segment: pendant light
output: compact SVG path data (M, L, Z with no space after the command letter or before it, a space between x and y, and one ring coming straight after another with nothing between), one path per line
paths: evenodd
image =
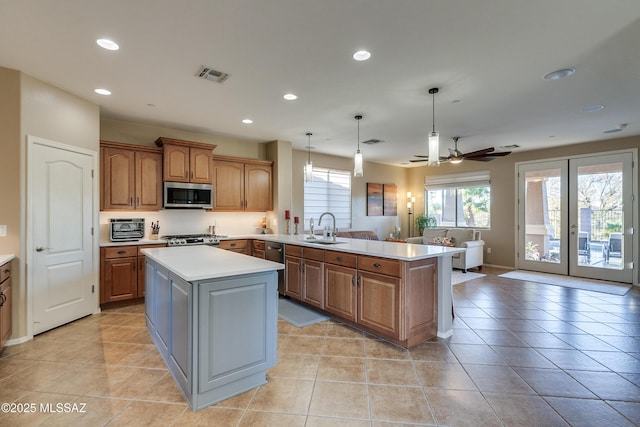
M355 118L358 124L357 143L357 150L354 157L354 177L363 177L363 157L359 147L359 123L362 118L362 115L356 115Z
M428 91L432 96L432 104L433 108L432 110L433 114L432 119L433 126L432 131L429 135L428 140L428 166L439 166L440 162L439 147L439 134L435 130L435 95L439 92L439 88L432 88Z
M310 143L310 136L313 134L309 132L305 134L308 138L308 159L304 167L305 183L309 183L313 181L313 168L312 163L310 159L310 152L311 148Z

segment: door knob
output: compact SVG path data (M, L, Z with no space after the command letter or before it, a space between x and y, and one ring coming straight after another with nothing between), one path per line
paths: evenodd
M51 249L50 248L40 247L42 246L38 246L34 249L38 252L41 252L47 249Z

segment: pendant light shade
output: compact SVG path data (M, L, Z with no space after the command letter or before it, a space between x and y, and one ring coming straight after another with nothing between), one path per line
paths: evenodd
M313 134L309 132L306 134L308 138L308 159L304 167L304 171L305 181L307 183L309 183L313 181L313 168L312 163L310 159L310 152L311 148L310 143L310 136Z
M362 118L362 115L356 115L355 118L358 124L357 143L357 150L354 157L354 177L363 177L363 157L359 147L359 139L360 141L359 132L359 123Z
M429 89L429 94L432 94L432 110L433 114L432 119L433 126L432 131L429 135L428 140L428 166L439 166L440 162L439 147L439 134L435 130L435 96L439 91L438 87Z

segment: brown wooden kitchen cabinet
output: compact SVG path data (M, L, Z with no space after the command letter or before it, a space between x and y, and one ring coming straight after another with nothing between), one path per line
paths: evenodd
M217 156L213 156L214 211L266 211L272 209L272 161L267 161Z
M357 298L357 289L356 285L357 277L357 256L355 255L331 251L327 251L325 258L325 305L324 309L328 312L352 322L356 322Z
M252 240L252 256L263 259L265 259L265 242L262 240Z
M233 239L229 240L220 240L219 248L247 255L251 255L251 247L248 239Z
M163 170L163 177L165 181L199 183L208 184L212 184L212 163L211 165L212 152L216 146L214 145L182 140L161 137L156 140L156 145L163 148L164 163Z
M101 210L141 210L156 211L162 209L162 153L161 149L154 147L137 146L106 141L101 141Z
M293 245L286 245L285 250L285 294L320 309L324 308L324 250Z
M140 251L145 248L164 246L164 244L156 245L135 245L100 247L101 279L100 287L101 291L101 304L144 297L145 293L145 257Z
M289 296L295 299L302 300L302 247L294 245L285 245L285 295Z
M10 261L0 266L0 352L1 352L12 333L12 293L11 270L11 261Z

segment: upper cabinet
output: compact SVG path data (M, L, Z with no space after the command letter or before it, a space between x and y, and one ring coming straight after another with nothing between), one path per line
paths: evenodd
M101 159L101 210L131 210L136 209L141 210L156 211L162 209L162 150L154 147L138 146L106 141L100 141Z
M213 156L214 211L266 211L272 209L272 166L273 162L269 161L217 156Z
M161 137L155 141L156 146L163 147L164 157L163 177L164 181L181 182L201 183L208 184L212 183L212 166L211 159L213 150L216 146L214 145Z

